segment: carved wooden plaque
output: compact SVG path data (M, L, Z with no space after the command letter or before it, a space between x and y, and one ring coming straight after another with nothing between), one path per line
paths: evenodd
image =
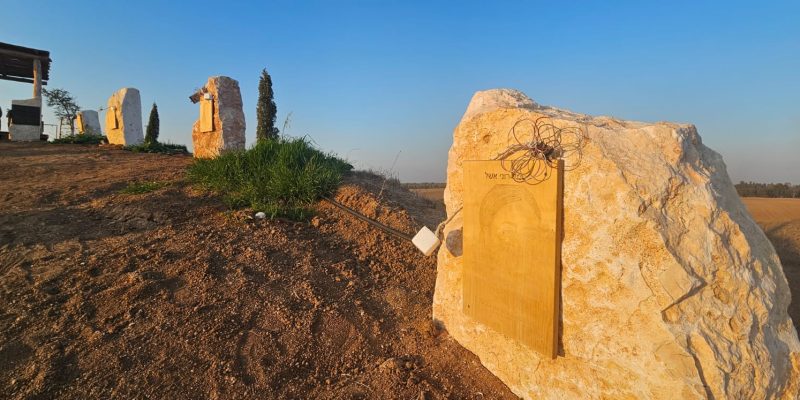
M214 99L202 99L200 102L200 132L212 132L214 129L214 109L213 111Z
M466 315L504 335L523 344L547 357L555 358L557 353L560 292L561 227L563 188L563 163L551 171L548 179L535 185L515 182L498 161L464 161L463 248L464 253L463 310Z

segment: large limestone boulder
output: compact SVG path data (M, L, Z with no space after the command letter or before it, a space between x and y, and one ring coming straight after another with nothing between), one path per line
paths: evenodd
M108 100L106 114L106 134L110 144L129 145L136 145L140 144L144 141L144 137L142 123L141 98L138 89L132 88L123 88L112 95Z
M537 104L518 91L508 90L478 91L454 134L449 155L445 199L448 215L455 216L444 230L446 241L439 251L433 314L457 341L480 357L482 363L524 399L697 399L797 399L800 388L800 342L786 310L791 300L787 282L773 247L745 209L728 176L721 156L704 145L693 124L629 122L606 117L593 117ZM588 136L580 166L565 173L559 357L544 357L462 314L462 249L460 245L463 213L455 214L462 204L462 161L492 159L509 146L508 135L511 126L522 117L534 118L547 115L558 126L584 126Z
M245 146L245 119L243 111L243 105L238 82L231 78L224 76L209 77L205 86L189 98L194 102L200 104L200 116L193 126L192 135L194 150L194 156L200 158L211 158L216 157L226 151L235 150L243 150Z

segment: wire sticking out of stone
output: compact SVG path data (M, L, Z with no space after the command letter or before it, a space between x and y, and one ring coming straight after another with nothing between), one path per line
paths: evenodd
M582 159L582 149L585 143L586 136L583 129L574 126L558 127L551 122L548 117L540 117L534 120L525 117L515 122L509 132L509 141L515 142L504 151L496 156L494 160L500 160L503 169L510 173L513 179L517 182L534 185L542 182L549 178L551 169L556 168L559 160L564 160L564 167L566 171L572 170L579 166ZM522 139L529 136L527 140Z

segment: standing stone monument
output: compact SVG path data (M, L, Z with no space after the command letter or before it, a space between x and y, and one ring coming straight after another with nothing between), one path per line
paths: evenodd
M75 124L80 134L95 135L102 135L98 112L94 110L83 110L77 113Z
M226 151L235 150L243 150L245 146L245 120L242 101L238 82L231 78L224 76L209 77L205 86L189 98L194 103L200 103L200 116L193 126L192 135L194 150L194 156L200 158L214 158Z
M448 161L445 201L450 221L444 229L445 244L439 249L433 315L459 343L477 355L486 367L508 385L515 394L528 399L797 399L800 388L800 342L787 310L790 300L790 291L779 260L770 242L748 213L732 185L721 156L704 145L693 124L628 122L607 117L593 117L537 104L518 91L502 89L476 93L454 133ZM470 301L469 270L464 261L474 226L461 211L467 195L465 165L471 160L492 160L513 144L508 133L518 120L548 117L555 126L582 126L586 135L581 164L563 174L563 215L560 251L560 311L557 317L556 357L542 353L519 338L528 332L525 324L516 324L520 334L464 311ZM549 283L532 274L521 274L516 279L531 279L533 292L547 290ZM542 251L541 240L495 239L527 244L533 252ZM501 275L509 262L500 260L484 266ZM505 219L507 235L516 235L517 219ZM493 286L497 296L516 296L497 282ZM547 267L534 259L534 268Z
M136 145L141 144L144 140L142 125L141 101L138 89L132 88L123 88L112 95L109 99L107 105L105 123L106 121L106 134L110 144L129 145Z
M42 129L41 121L42 97L35 97L35 98L23 100L12 100L11 117L11 124L9 127L9 139L13 141L40 141Z

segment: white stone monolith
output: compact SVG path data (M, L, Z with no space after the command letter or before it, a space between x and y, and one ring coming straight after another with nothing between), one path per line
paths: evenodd
M93 110L82 110L77 114L76 121L76 128L80 134L97 135L101 135L102 131L99 119L99 115L97 111Z
M136 88L123 88L112 95L108 100L106 112L106 135L110 144L129 145L137 145L142 143L144 139L142 124L142 117L140 93Z

